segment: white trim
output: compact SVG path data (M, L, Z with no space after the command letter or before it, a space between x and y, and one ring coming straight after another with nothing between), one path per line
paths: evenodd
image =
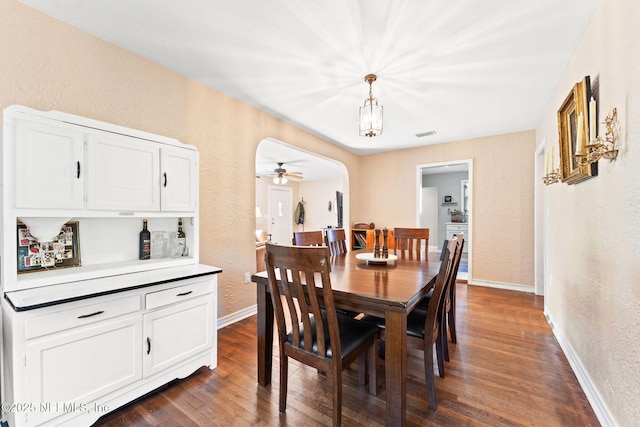
M470 285L482 286L486 287L503 289L523 292L530 293L534 293L534 288L531 286L499 282L492 282L480 280L472 280L467 282Z
M217 319L217 325L218 329L220 329L242 320L251 316L257 313L257 304L248 307Z
M598 419L601 425L605 427L614 426L618 425L613 416L592 380L577 354L575 352L564 334L559 328L556 328L553 320L550 314L545 310L544 314L551 328L573 371L577 378L579 383Z

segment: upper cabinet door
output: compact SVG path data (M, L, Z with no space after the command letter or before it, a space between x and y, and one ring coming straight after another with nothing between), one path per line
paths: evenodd
M100 210L145 211L159 211L160 207L159 188L159 146L155 144L129 137L113 134L92 134L88 136L87 149L87 205L89 209Z
M167 147L161 148L161 166L162 170L161 183L161 205L163 211L184 212L196 211L196 201L198 188L197 181L197 152L192 150L179 148Z
M73 129L41 123L19 120L16 125L16 140L15 153L16 181L15 208L83 209L83 188L84 160L83 133Z

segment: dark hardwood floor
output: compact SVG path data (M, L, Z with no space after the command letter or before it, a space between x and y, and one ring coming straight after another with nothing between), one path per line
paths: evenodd
M450 346L451 360L445 367L445 379L436 377L437 411L428 410L421 352L412 350L409 354L407 392L407 426L437 425L450 426L478 425L497 426L598 426L598 421L543 315L543 298L518 292L458 284L457 314L458 343ZM256 320L254 316L219 330L218 367L213 371L203 367L187 379L175 381L161 390L103 417L95 426L323 426L331 424L331 384L316 371L290 360L288 406L285 415L278 412L278 360L275 346L273 385L266 388L258 385L256 379ZM345 374L343 397L343 426L383 426L386 422L384 383L377 397L370 396L365 389L358 387L357 371L347 370Z

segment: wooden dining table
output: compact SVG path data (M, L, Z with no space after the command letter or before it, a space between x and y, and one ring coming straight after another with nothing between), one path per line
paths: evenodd
M363 249L331 257L331 281L336 308L379 316L385 318L385 380L387 407L387 425L398 426L405 424L406 412L407 316L434 285L440 264L437 253L429 253L426 261L398 259L384 264L369 264L363 260L357 259L358 254L369 253L372 249ZM267 272L263 271L252 275L252 281L257 283L258 383L265 386L271 384L274 323L274 312L268 285Z

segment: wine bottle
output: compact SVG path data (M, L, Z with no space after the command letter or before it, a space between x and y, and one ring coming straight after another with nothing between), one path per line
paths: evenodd
M178 247L180 247L182 251L177 251L179 252L179 256L185 256L187 251L186 246L186 236L183 230L182 225L182 218L179 218L178 221L177 243Z
M143 228L140 233L139 242L139 260L145 260L150 259L151 247L151 235L147 227L147 219L143 219Z

